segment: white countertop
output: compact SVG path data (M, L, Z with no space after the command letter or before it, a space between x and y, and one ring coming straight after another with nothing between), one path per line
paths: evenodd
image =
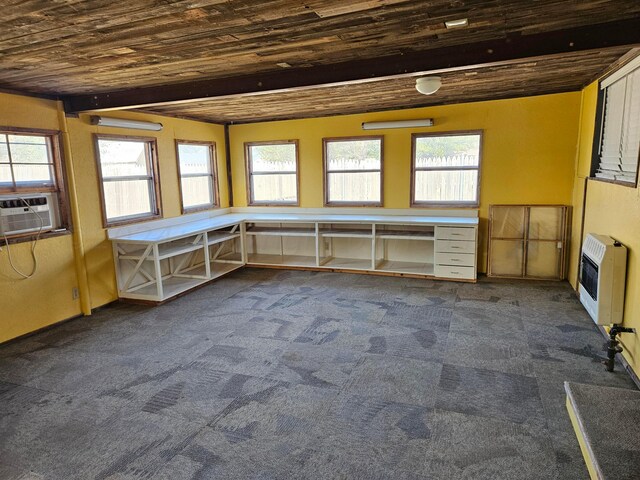
M170 241L196 234L245 222L258 222L323 223L392 224L417 225L444 225L473 227L478 225L478 218L462 217L386 215L352 215L330 214L298 214L276 213L231 213L174 225L166 226L123 235L109 235L110 240L119 242L138 243L156 243Z

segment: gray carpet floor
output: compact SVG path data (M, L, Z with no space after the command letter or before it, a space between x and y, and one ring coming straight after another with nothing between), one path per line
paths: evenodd
M611 375L598 362L603 339L566 283L488 281L471 284L318 272L244 269L158 308L118 304L29 337L0 346L0 478L45 479L580 479L589 478L565 409L564 380L629 388L636 388L619 364Z

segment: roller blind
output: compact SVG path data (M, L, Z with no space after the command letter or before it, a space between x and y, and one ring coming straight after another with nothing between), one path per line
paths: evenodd
M595 177L629 183L635 183L637 174L640 149L640 66L605 87L605 102L602 135L600 145L600 163Z

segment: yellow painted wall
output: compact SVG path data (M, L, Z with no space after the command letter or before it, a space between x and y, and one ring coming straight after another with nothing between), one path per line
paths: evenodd
M581 92L581 101L579 129L574 184L572 203L573 208L572 227L572 234L570 248L570 259L568 279L573 287L577 289L577 283L579 256L582 240L581 236L585 182L590 173L593 137L597 104L598 85L595 81Z
M595 180L585 180L589 174L595 119L598 87L596 82L582 91L582 104L581 129L574 194L574 209L582 208L584 182L587 181L587 189L584 224L584 234L591 232L610 235L623 243L628 249L628 263L624 321L624 326L636 328L640 333L640 298L637 294L640 290L640 189L607 183ZM640 373L640 334L622 334L620 337L623 343L625 356L636 373ZM571 260L571 284L575 287L580 254L580 243L576 235L572 243ZM575 228L579 229L581 218L578 217Z
M66 119L60 114L58 102L0 93L0 125L12 127L38 128L64 131L68 132L69 146L64 151L68 177L74 175L77 190L70 192L71 197L78 196L79 220L74 226L81 232L85 257L79 261L81 273L88 277L87 303L92 309L117 299L112 252L102 222L94 146L92 133L106 133L128 135L142 135L139 131L90 126L89 115ZM71 235L40 240L36 249L39 265L37 273L32 279L22 280L9 268L6 248L0 254L0 343L82 313L80 302L72 299L72 288L79 284L76 270L73 239ZM224 131L223 126L132 112L112 112L113 117L161 122L165 126L161 132L141 133L157 138L163 213L164 218L180 215L180 204L174 139L209 141L215 141L217 146L218 174L221 207L229 206L225 157ZM10 246L16 264L26 270L30 267L29 242Z
M9 264L7 248L3 246L0 254L0 342L4 341L81 313L79 300L72 300L72 288L78 285L74 265L73 242L70 234L53 238L40 240L37 245L38 270L33 278L23 279L13 272ZM60 130L56 101L45 100L0 93L0 125L4 126ZM9 246L16 266L25 273L31 272L32 262L30 253L31 243L22 243Z
M247 206L243 142L291 139L299 139L300 173L300 207L323 207L322 138L374 134L384 134L384 208L409 208L410 192L411 134L418 132L436 132L483 129L484 141L481 173L480 228L480 270L484 271L486 264L487 217L490 204L507 203L570 204L572 199L579 111L581 94L570 93L385 112L239 125L230 127L230 146L232 166L234 206ZM435 127L362 132L361 123L367 121L401 120L415 118L435 118Z

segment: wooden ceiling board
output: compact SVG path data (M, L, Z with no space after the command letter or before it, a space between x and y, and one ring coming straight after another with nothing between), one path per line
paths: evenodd
M5 7L0 22L0 87L40 93L72 94L100 92L165 84L168 78L179 78L192 71L202 78L224 78L249 73L277 71L277 63L286 62L292 65L324 65L364 58L372 58L404 52L464 44L504 37L508 34L539 32L622 19L640 15L640 2L633 0L588 0L576 1L545 0L527 2L512 0L434 0L430 1L398 0L375 1L311 0L307 1L275 0L181 0L177 1L143 0L120 2L109 0L78 1L14 0ZM455 30L444 30L443 21L462 17L470 18L470 28Z
M354 83L391 77L428 74L502 64L516 63L526 58L545 56L568 55L590 51L595 54L604 48L634 44L640 45L640 30L635 19L602 24L597 27L610 33L605 37L593 34L593 26L580 27L525 36L516 36L505 39L477 42L460 46L452 46L371 59L360 59L327 65L319 65L306 68L281 69L277 72L257 73L228 78L196 80L180 84L171 84L85 95L67 96L64 100L66 112L74 112L90 110L132 108L242 94L250 94L311 88L321 85Z
M117 2L110 0L4 0L0 22L0 89L64 97L66 109L73 98L155 98L150 91L172 93L168 101L190 100L183 103L149 106L145 110L215 122L242 122L341 114L577 90L638 43L627 36L622 42L616 29L592 27L597 24L625 25L626 31L640 31L640 0L148 0ZM444 71L444 87L433 97L420 96L413 88L416 58L440 58L424 71ZM526 45L548 38L557 43L572 39L552 34L559 32L578 32L582 27L580 42L591 36L601 42L586 51L550 49L541 53ZM447 30L443 22L468 17L469 27ZM316 76L323 83L337 82L341 85L319 87L307 78ZM207 85L223 85L219 92L207 90ZM496 53L474 50L478 45L492 51L495 44ZM446 58L460 57L446 68ZM195 92L183 99L175 92ZM525 57L546 55L533 61ZM140 107L128 102L123 108ZM377 62L385 63L387 68L378 68ZM389 77L370 82L371 77ZM606 39L619 37L608 45ZM520 51L507 51L517 45ZM277 64L291 65L286 70Z
M236 95L205 100L139 109L148 112L218 123L243 123L336 115L411 108L573 91L579 90L583 85L583 79L593 79L608 65L627 53L629 49L625 47L612 49L595 54L591 52L551 58L528 59L518 63L482 68L471 71L459 71L442 74L442 87L436 94L429 96L420 95L415 89L415 77L387 79L351 85L312 88L299 91L252 95Z

